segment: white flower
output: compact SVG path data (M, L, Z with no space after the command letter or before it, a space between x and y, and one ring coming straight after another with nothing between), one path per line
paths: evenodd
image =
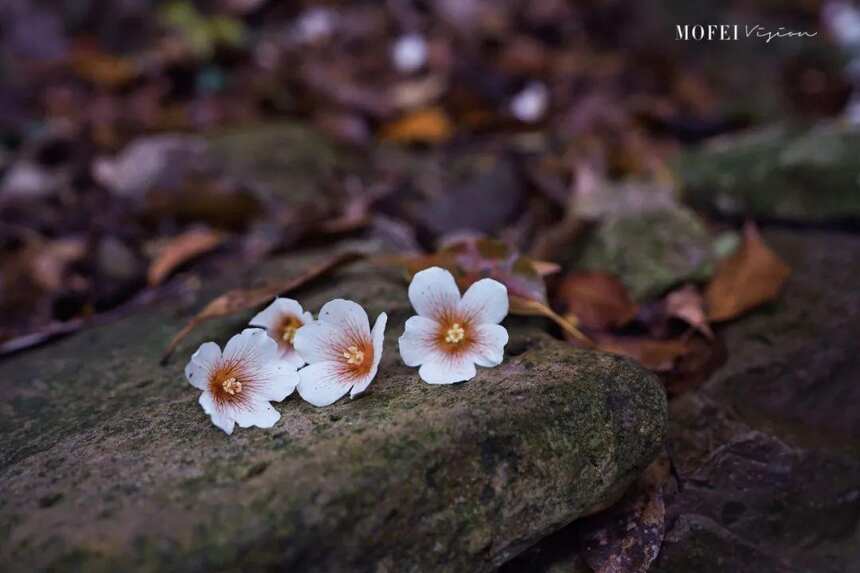
M447 384L469 380L476 375L476 364L483 367L497 366L502 362L504 347L508 341L508 332L499 324L508 313L509 304L506 286L492 279L482 279L472 284L462 297L451 273L439 267L433 267L416 273L409 287L409 298L418 315L407 319L404 333L399 340L400 355L408 366L420 366L419 375L426 382L433 384Z
M273 302L250 321L250 325L265 328L268 335L277 342L283 359L291 363L298 369L306 363L294 348L294 339L296 331L303 325L313 321L311 313L305 311L296 300L288 298L276 298Z
M335 299L325 304L320 311L318 320L307 324L297 331L294 342L296 350L310 364L299 372L298 392L305 400L318 407L330 405L349 392L352 398L366 389L376 375L383 350L383 339L387 318L385 313L380 313L371 332L367 312L355 302L341 299Z
M257 426L263 428L272 427L281 415L271 406L270 401L281 401L293 392L298 382L298 375L294 365L280 358L277 344L260 329L246 329L229 339L222 354L219 346L213 342L206 342L194 353L185 369L186 377L191 384L203 391L198 401L214 424L228 434L232 433L236 422L241 427Z

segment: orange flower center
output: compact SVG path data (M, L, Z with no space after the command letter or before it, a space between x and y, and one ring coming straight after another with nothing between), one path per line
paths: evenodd
M248 391L253 385L253 377L248 374L241 361L229 361L221 364L210 374L209 385L210 390L216 402L220 404L243 402L247 397Z
M231 376L222 382L223 391L232 396L237 394L242 391L242 383L235 378Z
M350 345L342 354L346 360L347 364L355 366L359 366L364 363L365 357L365 353L355 345Z
M352 339L344 342L344 345L340 347L339 355L340 359L339 370L344 379L352 379L367 375L373 367L374 357L374 349L371 340L360 337L355 337Z
M465 336L465 330L460 324L455 322L448 328L445 334L445 342L452 344L456 344L460 343L464 340Z
M440 326L435 335L435 341L437 348L451 355L456 355L468 351L473 345L475 341L474 333L471 322L467 317L452 315L449 315L439 318Z
M296 316L288 316L282 321L280 332L280 339L282 343L291 346L293 345L296 331L304 324Z

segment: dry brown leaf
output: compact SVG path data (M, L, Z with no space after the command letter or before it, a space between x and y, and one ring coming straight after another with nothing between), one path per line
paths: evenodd
M413 112L385 126L382 131L382 139L403 143L439 143L449 140L453 134L454 128L446 113L438 107L432 107Z
M646 368L656 372L669 372L674 368L678 360L688 352L689 348L688 341L681 339L658 340L642 337L624 337L608 335L601 335L596 338L597 347L608 352L632 358Z
M777 297L789 275L791 270L763 241L754 223L748 223L744 228L744 236L742 245L735 254L722 261L706 290L705 299L708 311L708 319L713 322L729 320Z
M348 251L332 257L308 269L300 275L287 281L274 284L270 284L251 289L233 289L213 299L174 336L169 343L161 359L162 365L166 362L178 344L198 325L211 319L226 316L254 308L274 298L297 288L333 270L338 267L362 258L365 254L353 251Z
M545 277L557 273L561 270L561 266L559 264L549 261L537 260L531 259L530 262L535 272L542 277Z
M576 327L573 321L558 314L545 304L541 302L514 295L509 295L510 313L523 316L542 316L548 318L557 324L567 335L588 346L593 346L592 341Z
M162 283L176 269L191 260L215 249L223 242L224 238L222 234L212 230L205 229L192 229L170 239L160 248L158 253L150 265L148 272L148 281L151 286L156 286Z
M677 318L685 322L700 332L709 339L713 339L713 333L709 325L704 308L704 300L697 288L692 285L687 285L670 293L666 299L666 312L671 317Z
M90 46L81 45L74 49L71 58L71 67L78 76L101 87L114 88L126 85L138 76L139 72L138 66L134 61L103 52Z
M575 272L567 275L559 286L558 297L561 305L567 312L575 315L583 326L600 330L623 326L635 317L638 307L632 300L623 284L611 274L599 272Z

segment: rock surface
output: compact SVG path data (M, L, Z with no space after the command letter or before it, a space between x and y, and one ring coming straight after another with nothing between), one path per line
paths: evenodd
M699 391L672 402L670 439L686 483L669 504L669 519L673 521L655 571L732 570L849 572L860 569L860 414L855 406L858 396L860 317L856 271L860 266L860 238L847 233L767 232L766 239L794 270L779 302L723 329L729 360ZM724 561L708 569L699 567L705 555L724 554Z
M767 572L806 571L841 573L860 570L860 415L855 406L858 396L860 317L856 271L860 266L860 237L849 234L808 231L768 231L764 238L794 269L780 300L718 330L727 345L728 361L705 385L670 402L670 443L683 483L666 491L666 533L661 550L650 571L661 573L758 571ZM524 571L589 571L577 554L576 524L557 533L505 566L505 573Z
M620 278L635 299L641 301L661 294L671 287L686 281L706 280L712 272L716 258L713 238L704 223L695 213L684 207L675 205L646 212L630 213L606 218L587 239L580 255L575 261L578 268L612 273Z
M686 152L679 161L679 171L686 199L696 207L734 216L751 216L802 222L845 221L857 222L860 218L860 165L856 160L860 147L860 131L855 127L834 124L820 126L810 130L780 128L721 140L697 150Z
M630 362L610 355L577 350L547 336L531 321L508 319L512 336L504 365L481 373L467 384L444 387L426 385L397 358L396 341L410 312L402 281L360 264L296 295L314 310L333 297L349 297L365 305L372 317L384 310L390 313L381 372L364 397L318 410L294 396L277 406L283 417L272 430L240 429L230 438L212 426L197 404L198 392L183 380L184 362L199 342L211 338L222 343L243 325L248 316L207 324L182 345L174 362L164 369L156 364L163 345L195 308L226 285L219 284L198 295L192 304L166 304L11 359L0 365L2 448L0 452L0 561L12 572L41 569L111 571L281 569L375 571L489 571L554 530L614 502L659 449L665 430L666 401L657 379ZM310 261L292 258L272 262L255 276L292 276ZM232 283L254 282L237 275Z

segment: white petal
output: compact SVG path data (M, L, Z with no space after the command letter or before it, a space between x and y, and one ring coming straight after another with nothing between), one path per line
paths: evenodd
M507 343L509 338L507 330L499 324L481 324L476 327L477 335L477 345L471 353L476 364L483 367L491 367L499 365L503 361L504 347Z
M292 315L298 317L302 316L303 310L299 303L293 299L283 298L276 298L271 304L252 318L249 325L269 329L273 329L278 327L285 316Z
M299 328L296 332L294 340L294 347L303 360L308 363L336 360L340 359L341 353L346 340L346 333L336 326L318 321L313 321Z
M223 357L224 361L232 361L243 362L247 364L259 364L274 360L279 356L278 344L263 331L255 328L248 328L230 339L224 348Z
M463 296L459 306L460 312L471 319L476 324L491 323L496 324L502 321L508 313L509 303L507 288L501 283L493 279L485 278L473 283Z
M228 434L232 434L235 424L233 418L229 416L227 412L219 410L215 405L210 393L204 391L200 396L198 401L205 413L209 415L213 424Z
M339 364L331 361L324 361L311 364L299 371L300 381L297 388L302 398L317 407L328 406L346 394L350 389L354 381L341 378L339 371Z
M409 286L408 292L411 303L419 315L430 318L437 318L444 313L455 309L460 300L460 294L454 278L449 271L438 267L431 267L415 274Z
M254 401L245 404L241 407L236 407L232 408L232 416L239 425L244 428L254 426L262 428L270 428L279 420L280 414L267 401Z
M221 351L219 346L213 342L206 342L200 346L191 357L185 369L185 374L190 384L200 389L205 389L208 383L209 373L221 361Z
M473 361L467 356L458 357L457 359L452 359L438 354L434 354L423 363L419 370L419 376L426 382L432 384L448 384L470 380L476 375L476 369Z
M407 366L418 366L434 353L433 338L440 327L439 323L432 319L420 316L412 316L406 321L404 334L399 339L399 351L402 359Z
M366 311L358 304L352 301L341 299L335 299L325 304L320 311L319 316L319 321L328 324L336 326L352 334L359 336L363 336L370 332L369 320Z
M374 367L379 365L383 353L385 329L387 324L387 314L384 312L377 317L373 328L371 331L371 337L374 354Z
M263 365L255 370L252 375L255 380L251 388L256 397L264 401L282 401L294 391L299 381L299 377L294 364L285 360L276 360Z
M384 333L387 322L387 314L383 312L378 317L371 332L374 356L372 368L364 378L356 382L350 392L350 397L352 398L366 390L366 389L376 376L383 351L384 339Z
M291 364L296 369L300 368L306 364L306 362L296 350L295 347L288 347L280 346L279 348L281 352L281 359Z

